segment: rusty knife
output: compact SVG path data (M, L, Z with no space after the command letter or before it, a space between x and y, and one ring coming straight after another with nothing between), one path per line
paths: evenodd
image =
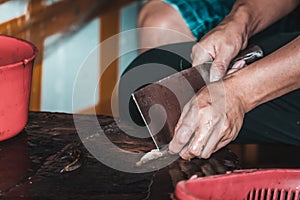
M157 149L159 149L169 143L173 136L175 127L179 118L184 105L205 85L209 82L209 74L211 62L207 62L197 66L189 68L169 76L163 79L153 83L138 90L133 93L132 97L151 137ZM242 51L238 55L231 63L231 66L238 61L243 60L248 64L249 64L262 57L263 53L262 49L256 45L254 45Z

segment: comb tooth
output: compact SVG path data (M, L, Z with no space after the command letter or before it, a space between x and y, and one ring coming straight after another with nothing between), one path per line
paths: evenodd
M262 187L261 192L260 200L264 200L265 199L264 195L265 197L265 189L263 188Z
M296 190L295 193L295 198L293 199L298 200L300 199L299 193L299 190Z
M284 200L285 198L284 199L285 194L285 190L283 189L282 188L279 200Z
M289 189L288 192L287 199L290 200L292 195L292 189Z
M278 188L275 188L273 194L273 200L277 200L278 192Z
M259 192L258 188L257 190L256 188L255 196L254 200L258 200Z
M248 200L249 198L249 200L253 200L254 196L253 197L255 190L255 188L251 190L250 193Z
M267 199L266 197L267 200L271 200L271 188L268 188L267 191Z

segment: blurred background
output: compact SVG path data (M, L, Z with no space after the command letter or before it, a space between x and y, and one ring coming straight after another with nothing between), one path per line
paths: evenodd
M136 40L129 40L121 35L116 37L118 38L117 42L110 46L110 49L97 49L98 44L115 35L123 31L130 30L136 28L136 21L138 12L143 2L131 0L2 0L0 3L0 34L4 34L24 39L33 43L39 49L39 55L35 62L32 86L30 109L32 111L42 111L76 113L91 113L95 109L97 114L103 114L110 115L111 94L121 73L126 67L138 54L137 50L131 52L121 56L113 62L105 72L103 78L99 83L99 74L103 68L101 64L105 56L102 52L108 53L127 49L137 49L138 45ZM96 88L97 96L93 99L85 98L83 90L82 98L79 105L77 105L75 110L72 109L72 98L73 86L78 72L81 66L86 60L91 53L97 51L99 55L89 59L89 73L86 73L84 82L86 87ZM132 38L138 38L134 34Z

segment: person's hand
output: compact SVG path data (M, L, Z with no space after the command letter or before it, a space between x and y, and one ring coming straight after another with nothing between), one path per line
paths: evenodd
M225 87L225 83L221 82L215 82L205 87L188 103L185 106L182 114L175 129L174 137L173 138L169 145L169 149L171 153L179 153L183 159L190 159L194 157L208 158L214 152L223 147L236 138L241 127L245 113L245 110L243 102L234 89Z
M237 62L230 71L229 66L231 61L239 52L247 46L248 35L247 24L247 13L240 13L236 15L230 13L221 23L202 38L198 43L193 46L191 57L193 61L193 66L201 64L205 62L212 61L210 72L210 84L200 90L185 106L175 129L174 136L169 145L170 153L179 153L182 158L186 159L190 159L197 156L203 158L208 158L214 152L223 147L236 138L242 124L245 113L245 107L243 102L234 88L226 87L225 82L217 82L227 74L243 67L244 62Z
M193 61L193 66L195 66L209 61L213 61L210 71L210 80L211 82L220 80L224 77L228 70L229 65L232 59L238 54L240 50L244 49L247 45L247 35L245 32L245 28L235 21L228 18L226 18L223 22L207 34L197 43L193 46L192 50L191 57ZM232 68L231 72L243 67L245 63L243 62L237 62Z

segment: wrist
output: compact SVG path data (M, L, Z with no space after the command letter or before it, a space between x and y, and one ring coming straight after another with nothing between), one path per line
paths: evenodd
M236 77L236 73L234 73L227 76L223 79L223 81L225 92L227 97L230 96L230 98L234 100L236 105L239 105L245 113L246 113L253 109L253 105L251 101L252 99L253 101L253 97L249 96L250 94L248 88L243 85L245 85L237 75Z
M249 38L254 35L255 25L254 18L251 11L251 6L249 3L241 2L237 1L234 5L231 11L228 16L227 15L225 19L227 22L227 20L235 24L235 26L238 26L239 28L239 33L242 37L243 43L243 48L246 48L247 44Z

